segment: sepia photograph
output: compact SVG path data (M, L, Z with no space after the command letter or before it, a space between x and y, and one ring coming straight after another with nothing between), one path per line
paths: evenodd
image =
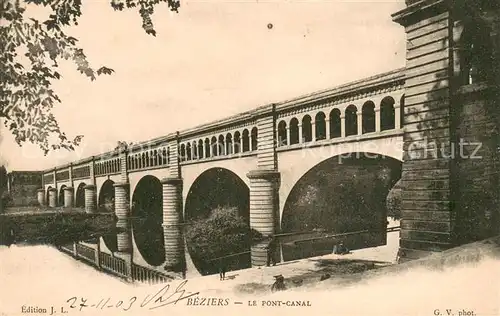
M0 0L0 316L51 315L251 315L442 316L500 316L500 1L491 0Z

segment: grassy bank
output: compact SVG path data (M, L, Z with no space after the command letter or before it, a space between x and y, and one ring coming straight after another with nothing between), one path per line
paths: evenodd
M22 207L6 209L3 214L0 214L0 245L8 245L15 243L42 244L48 243L57 244L79 240L89 239L102 234L112 232L115 228L115 218L114 213L103 213L87 214L83 209L73 208L62 209L56 208Z

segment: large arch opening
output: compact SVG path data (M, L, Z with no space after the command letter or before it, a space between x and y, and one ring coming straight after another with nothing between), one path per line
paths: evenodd
M186 200L185 207L185 218L188 224L208 218L215 209L220 208L229 209L233 208L237 209L238 214L249 226L249 188L241 178L231 171L223 168L212 168L202 173L194 182L189 190ZM250 250L235 254L234 249L229 249L222 255L226 263L226 267L228 271L242 269L250 267ZM206 258L198 256L193 250L195 245L188 244L188 249L194 264L200 273L205 275L218 273L218 258Z
M159 179L148 174L139 180L132 196L132 205L131 209L132 221L132 229L135 243L142 257L149 265L158 266L165 262L165 252L162 223L163 223L163 187Z
M133 193L132 200L132 226L134 239L138 249L145 261L152 266L159 266L165 262L165 252L162 223L163 223L163 206L162 185L159 179L150 175L142 177L138 183Z
M294 186L286 201L282 215L281 228L283 233L313 232L319 235L323 233L331 234L354 233L341 239L349 249L358 249L384 245L386 241L387 210L386 201L390 190L400 178L402 163L398 160L385 156L368 153L352 153L349 157L345 155L330 158L320 163L304 174ZM331 253L334 246L340 239L319 239L313 242L301 242L293 244L283 244L283 257L285 261Z
M100 190L98 198L98 210L104 212L114 212L115 192L114 187L114 183L111 179L107 179L103 184Z
M64 190L66 187L66 185L62 185L59 190L58 199L58 205L60 206L64 206Z
M85 183L81 183L77 188L76 192L75 201L75 207L77 207L81 208L85 207L85 193L84 191Z

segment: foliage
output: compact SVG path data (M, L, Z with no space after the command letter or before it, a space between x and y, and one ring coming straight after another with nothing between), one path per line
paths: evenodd
M262 235L258 232L250 228L248 224L243 218L238 215L238 210L233 207L218 207L212 211L208 218L201 218L193 221L186 231L186 237L190 253L193 259L208 262L221 257L242 252L249 251L251 244L255 241L262 240Z
M78 46L78 40L66 33L66 27L78 24L78 20L82 13L82 0L27 0L21 4L19 0L0 0L0 76L1 80L0 91L0 118L13 134L18 145L28 142L38 145L46 154L51 150L62 148L72 150L80 143L83 136L79 135L71 139L61 130L57 121L52 112L53 105L62 101L51 87L54 81L61 78L58 68L59 60L70 60L74 62L79 72L94 81L98 75L111 74L113 70L104 66L96 69L91 66L82 48ZM161 2L166 2L171 10L177 12L179 5L178 0L112 0L111 5L115 10L132 9L138 10L143 22L142 28L149 34L156 35L151 18L155 7ZM46 21L42 21L26 16L27 5L48 7L51 13Z
M387 197L387 214L388 216L393 218L393 219L397 220L401 218L401 212L402 194L401 181L400 179L390 191Z

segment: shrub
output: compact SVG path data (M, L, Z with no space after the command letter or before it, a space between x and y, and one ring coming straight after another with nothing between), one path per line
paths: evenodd
M262 235L258 232L250 228L248 223L242 217L238 215L238 210L233 207L218 207L212 211L208 217L194 220L187 228L186 233L186 237L190 253L194 260L200 260L206 262L210 262L217 258L237 253L248 251L253 243L262 240Z

